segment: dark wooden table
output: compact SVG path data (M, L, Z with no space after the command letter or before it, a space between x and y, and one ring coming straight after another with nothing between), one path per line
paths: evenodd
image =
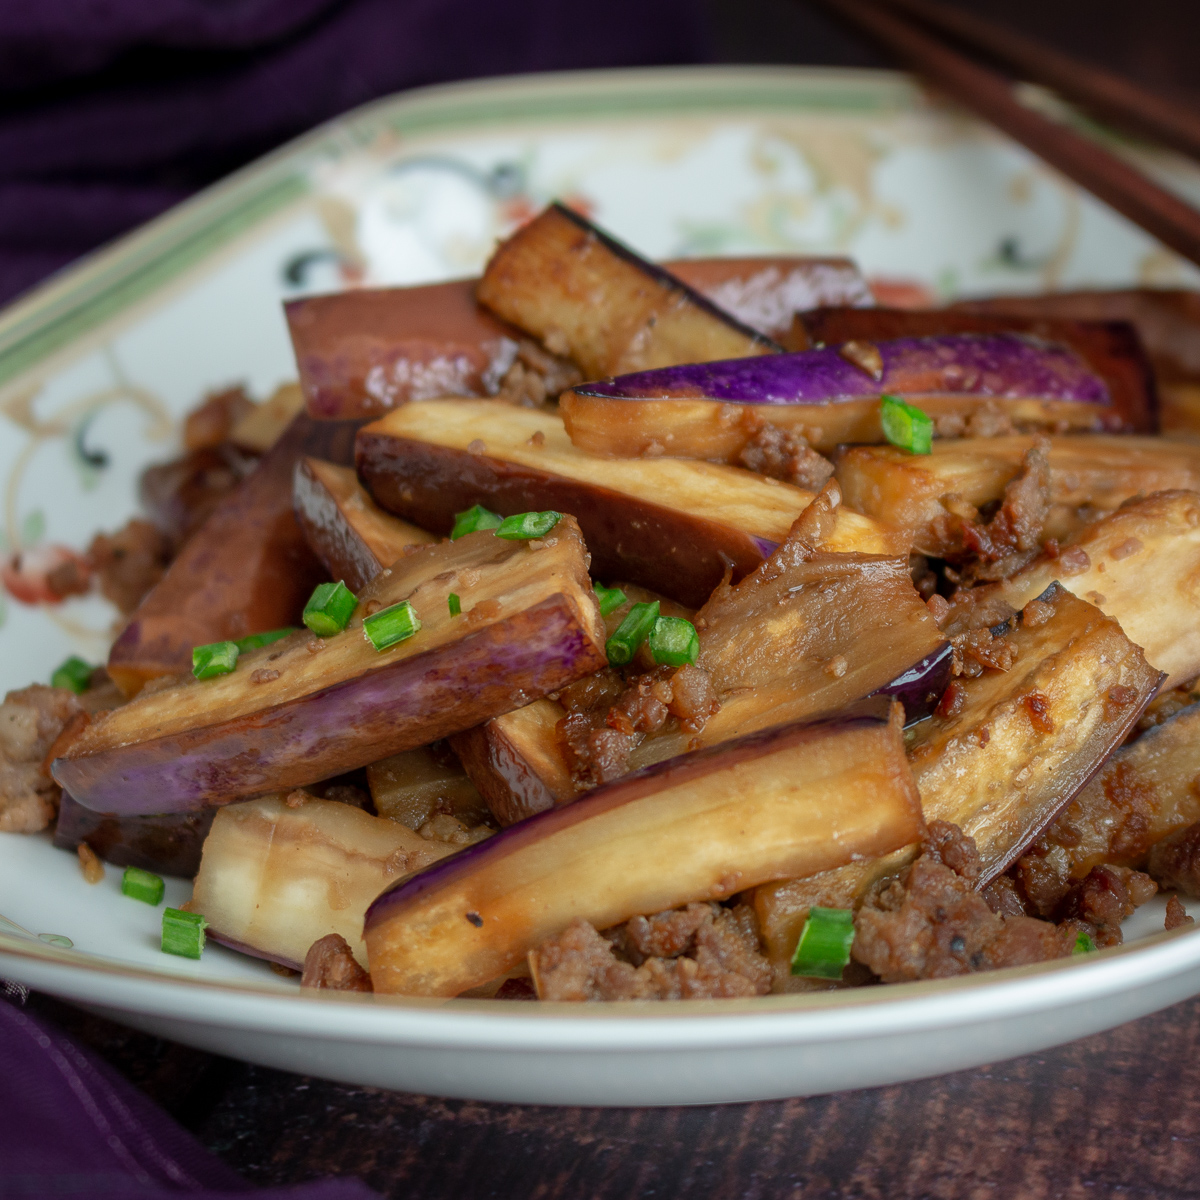
M329 1175L357 1175L384 1195L405 1200L475 1200L522 1197L544 1200L626 1200L644 1197L708 1200L774 1200L778 1197L827 1198L1040 1200L1052 1197L1175 1200L1200 1196L1200 999L1048 1053L918 1083L824 1097L735 1106L661 1109L557 1109L444 1100L355 1088L237 1063L134 1033L38 995L29 1004L101 1054L172 1113L205 1144L253 1183L281 1185Z

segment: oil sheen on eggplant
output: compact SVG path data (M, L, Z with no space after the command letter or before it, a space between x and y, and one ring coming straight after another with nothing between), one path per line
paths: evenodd
M332 580L342 580L356 593L404 554L408 547L436 542L435 536L379 509L359 483L352 469L306 456L296 464L293 485L293 500L296 517L310 546L320 559Z
M917 839L923 826L918 798L904 754L899 706L875 699L856 711L802 725L781 727L659 765L596 790L570 805L544 812L423 871L383 893L368 910L364 934L375 991L452 997L510 971L535 947L580 917L600 928L695 901L722 899L761 882L824 870L858 856L882 854Z
M1100 416L1110 408L1106 385L1069 349L1014 335L963 335L925 338L906 338L872 344L880 366L875 374L834 347L769 357L683 365L632 374L581 385L561 397L560 405L571 441L588 453L620 457L664 455L733 463L765 423L801 435L816 449L827 452L844 442L884 442L878 403L883 394L899 395L934 417L968 416L990 404L1014 420L1039 427L1065 420L1070 428L1101 429Z
M496 401L439 401L410 404L360 430L357 453L359 476L380 507L431 531L449 533L456 513L479 503L503 515L547 508L574 514L581 526L592 558L591 570L597 578L628 579L696 608L703 604L729 568L741 579L767 557L813 498L813 493L735 467L670 459L615 461L587 455L570 444L557 413L516 408ZM906 538L843 508L826 548L874 554L908 553Z
M323 579L323 570L300 529L292 508L292 476L296 462L307 454L342 463L350 463L356 422L319 422L301 414L250 475L215 510L184 547L161 580L143 600L112 647L108 662L109 674L126 695L134 695L151 678L190 672L192 647L296 624L312 588Z
M82 804L102 811L143 812L180 811L314 782L427 743L521 705L599 668L604 662L603 627L586 568L586 551L576 523L567 517L546 538L535 542L503 541L489 530L414 551L385 572L363 592L357 612L344 632L318 641L304 630L242 657L234 673L203 681L191 680L142 696L92 723L53 765L53 776ZM364 614L409 599L423 624L418 634L378 654L362 632ZM447 597L452 591L461 597L461 616L449 615Z
M479 301L500 317L541 340L552 352L569 355L588 378L681 363L778 352L779 347L766 336L738 322L664 269L646 261L565 207L555 203L497 247L475 292Z

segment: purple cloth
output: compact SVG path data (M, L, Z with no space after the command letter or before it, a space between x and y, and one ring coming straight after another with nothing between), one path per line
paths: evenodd
M90 1200L155 1200L186 1195L196 1200L257 1197L297 1200L370 1200L377 1195L357 1179L324 1180L291 1188L256 1190L209 1153L128 1082L48 1025L11 1004L0 1001L0 1196L7 1198L78 1197Z
M150 218L195 190L313 125L381 95L428 83L531 71L694 62L708 57L701 7L690 0L606 0L597 9L556 0L11 0L0 0L0 303L94 246Z

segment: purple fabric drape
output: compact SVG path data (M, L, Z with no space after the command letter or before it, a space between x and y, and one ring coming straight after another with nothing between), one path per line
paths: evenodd
M553 0L152 0L0 0L0 303L73 258L164 210L197 188L321 121L380 95L434 82L541 70L695 62L707 56L699 5L687 0L608 0L596 8Z
M12 1003L0 1000L0 1197L34 1200L74 1197L84 1200L159 1200L186 1195L193 1200L240 1200L248 1196L292 1200L370 1200L377 1195L356 1179L324 1180L293 1188L256 1190L204 1149L135 1088L61 1034Z

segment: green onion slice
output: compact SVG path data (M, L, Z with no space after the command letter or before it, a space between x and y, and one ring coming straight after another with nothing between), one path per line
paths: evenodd
M235 644L240 654L244 654L275 642L297 631L297 627L288 627L280 629L255 634L236 640Z
M881 398L880 413L883 432L888 442L914 454L926 455L931 453L933 426L932 420L920 409L910 405L894 395L884 394Z
M403 601L378 612L366 618L363 623L364 634L376 651L382 651L415 635L422 627L421 620L409 601Z
M60 665L53 673L51 677L51 686L67 688L77 694L81 694L89 689L93 667L85 661L77 656L71 656Z
M601 616L607 616L626 602L628 598L620 588L608 588L596 581L592 586L599 602Z
M192 653L193 673L196 678L203 680L230 673L235 670L239 652L236 644L230 640L194 647Z
M121 888L123 894L146 903L156 906L162 901L164 893L164 880L158 875L133 866L125 868Z
M460 615L461 611L461 606L460 597L454 593L448 594L448 606L449 614L453 617Z
M357 604L357 597L341 580L317 585L303 610L302 621L318 637L329 637L341 632L346 628Z
M166 907L163 914L161 948L164 953L200 960L205 944L205 933L208 923L201 914Z
M635 603L606 643L606 652L610 663L614 665L623 665L631 661L642 643L653 629L659 618L660 605L658 601L647 603Z
M852 910L814 907L810 910L791 962L791 975L831 979L841 979L844 968L850 962L850 953L855 934Z
M542 537L549 533L562 518L562 514L551 510L537 512L528 512L507 517L495 528L495 536L508 540L528 540Z
M464 535L482 530L495 529L501 525L504 519L499 515L477 504L468 509L455 515L454 525L450 536L451 540L456 540Z
M678 667L696 662L699 651L699 641L697 631L691 622L682 618L659 616L648 636L648 642L651 654L656 664Z
M1077 955L1095 952L1097 947L1092 937L1085 932L1080 931L1077 935L1072 953Z

